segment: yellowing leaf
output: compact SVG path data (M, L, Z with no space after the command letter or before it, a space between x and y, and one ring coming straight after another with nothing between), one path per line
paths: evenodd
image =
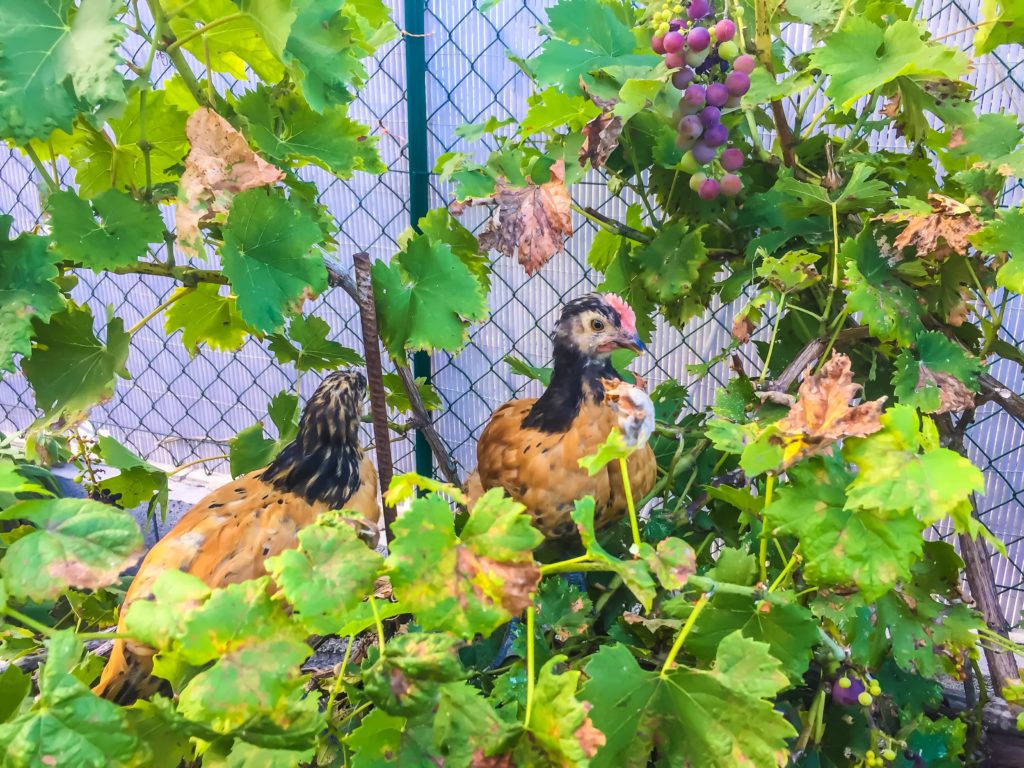
M237 298L231 295L221 295L221 286L201 283L193 288L177 288L176 293L181 296L165 312L165 330L169 335L178 330L182 330L181 343L193 357L203 343L208 344L210 348L217 351L230 352L239 349L245 341L248 334L255 332L247 326L237 309Z

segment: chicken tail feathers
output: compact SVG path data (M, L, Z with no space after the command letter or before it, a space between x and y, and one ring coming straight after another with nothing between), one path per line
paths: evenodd
M92 689L94 693L101 697L118 704L127 706L139 699L145 699L158 692L170 693L168 684L163 680L152 675L153 665L152 656L134 654L125 647L124 641L118 640L114 644L110 657L96 686Z

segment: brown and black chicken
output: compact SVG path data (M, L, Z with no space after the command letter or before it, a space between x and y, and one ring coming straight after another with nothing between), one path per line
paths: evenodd
M376 471L359 443L359 423L366 391L366 377L357 371L339 371L326 376L304 408L296 439L286 447L268 467L245 475L213 492L188 511L174 527L146 555L128 591L120 615L119 631L123 631L127 608L136 600L152 599L152 584L161 573L174 568L198 577L213 589L264 575L266 559L297 545L298 530L314 522L323 511L338 509L352 510L362 517L358 524L364 537L375 541L380 513ZM152 695L163 683L151 675L154 649L133 641L117 640L95 692L122 705Z
M565 304L555 328L552 377L549 385L540 398L513 400L498 408L480 436L477 448L478 468L466 483L471 502L485 491L499 486L527 508L536 525L550 539L565 539L577 530L571 518L575 501L589 495L596 499L595 522L600 529L623 517L628 508L618 462L612 462L592 477L577 461L596 452L616 426L622 426L623 412L608 394L619 378L609 359L615 349L643 350L632 309L615 294L589 294ZM630 483L637 498L646 494L656 482L656 461L652 450L644 443L627 460Z

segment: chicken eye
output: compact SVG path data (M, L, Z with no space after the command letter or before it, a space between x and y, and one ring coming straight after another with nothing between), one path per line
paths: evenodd
M596 331L600 331L604 330L605 326L604 322L598 319L593 319L591 322L591 326L592 330Z

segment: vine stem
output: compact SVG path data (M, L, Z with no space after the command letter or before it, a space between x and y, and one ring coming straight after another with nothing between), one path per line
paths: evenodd
M221 454L214 456L196 459L173 468L166 473L168 477L175 475L185 470L194 466L208 462L231 458L229 454Z
M762 511L762 527L759 551L760 577L762 583L767 582L767 547L769 535L768 522L766 511L768 507L771 503L774 489L775 478L774 474L769 473L766 479L764 508Z
M51 192L57 192L60 188L58 184L46 169L35 150L30 144L26 144L22 149L29 158L38 173L39 173Z
M782 318L788 296L785 292L781 298L770 338L769 345L758 381L759 385L763 384L767 375Z
M378 643L381 656L384 652L385 643L384 628L381 620L374 595L371 593L369 596L369 601L376 628Z
M208 100L193 72L184 58L180 49L168 50L166 53L189 91L198 104L209 107L213 105ZM163 10L159 0L146 0L155 24L154 39L159 40L165 34L169 34L170 30L167 13Z
M132 335L143 328L147 323L184 296L193 291L194 287L185 287L183 290L174 292L169 298L160 304L142 318L128 330L128 334Z
M535 610L532 604L526 609L527 655L527 693L526 710L524 718L524 729L529 729L532 712L535 688L535 640L534 636L535 618Z
M37 633L51 638L55 633L54 629L41 623L12 607L8 605L3 607L2 612L8 616L23 624Z
M625 457L619 457L618 461L624 489L627 504L634 547L639 549L641 541L637 516L630 484L627 463Z
M669 669L674 665L675 660L682 648L682 646L700 614L708 603L710 593L704 592L697 601L675 640L663 665L659 674L660 679L666 679Z
M878 99L878 92L876 91L871 94L869 102L858 118L850 133L838 150L837 154L842 155L852 144L870 115L873 113Z
M350 634L347 639L346 648L338 675L335 680L330 692L326 708L327 717L330 718L333 706L341 687L345 671L347 667L351 653L352 646L355 636L354 634Z
M815 374L819 373L824 364L828 359L828 354L832 349L844 324L845 320L848 315L848 308L844 308L837 317L837 321L835 324L835 328L828 341L823 351L813 372Z
M798 544L785 566L783 570L771 585L768 590L769 593L775 592L783 582L793 571L802 559L799 553L799 544Z
M590 562L589 555L584 554L580 556L566 560L540 566L540 574L543 576L554 573L565 572L566 567L576 564Z
M240 11L225 16L215 20L195 29L187 34L177 39L165 48L165 52L169 54L182 47L193 40L205 34L215 28L234 21L244 18L246 14Z

